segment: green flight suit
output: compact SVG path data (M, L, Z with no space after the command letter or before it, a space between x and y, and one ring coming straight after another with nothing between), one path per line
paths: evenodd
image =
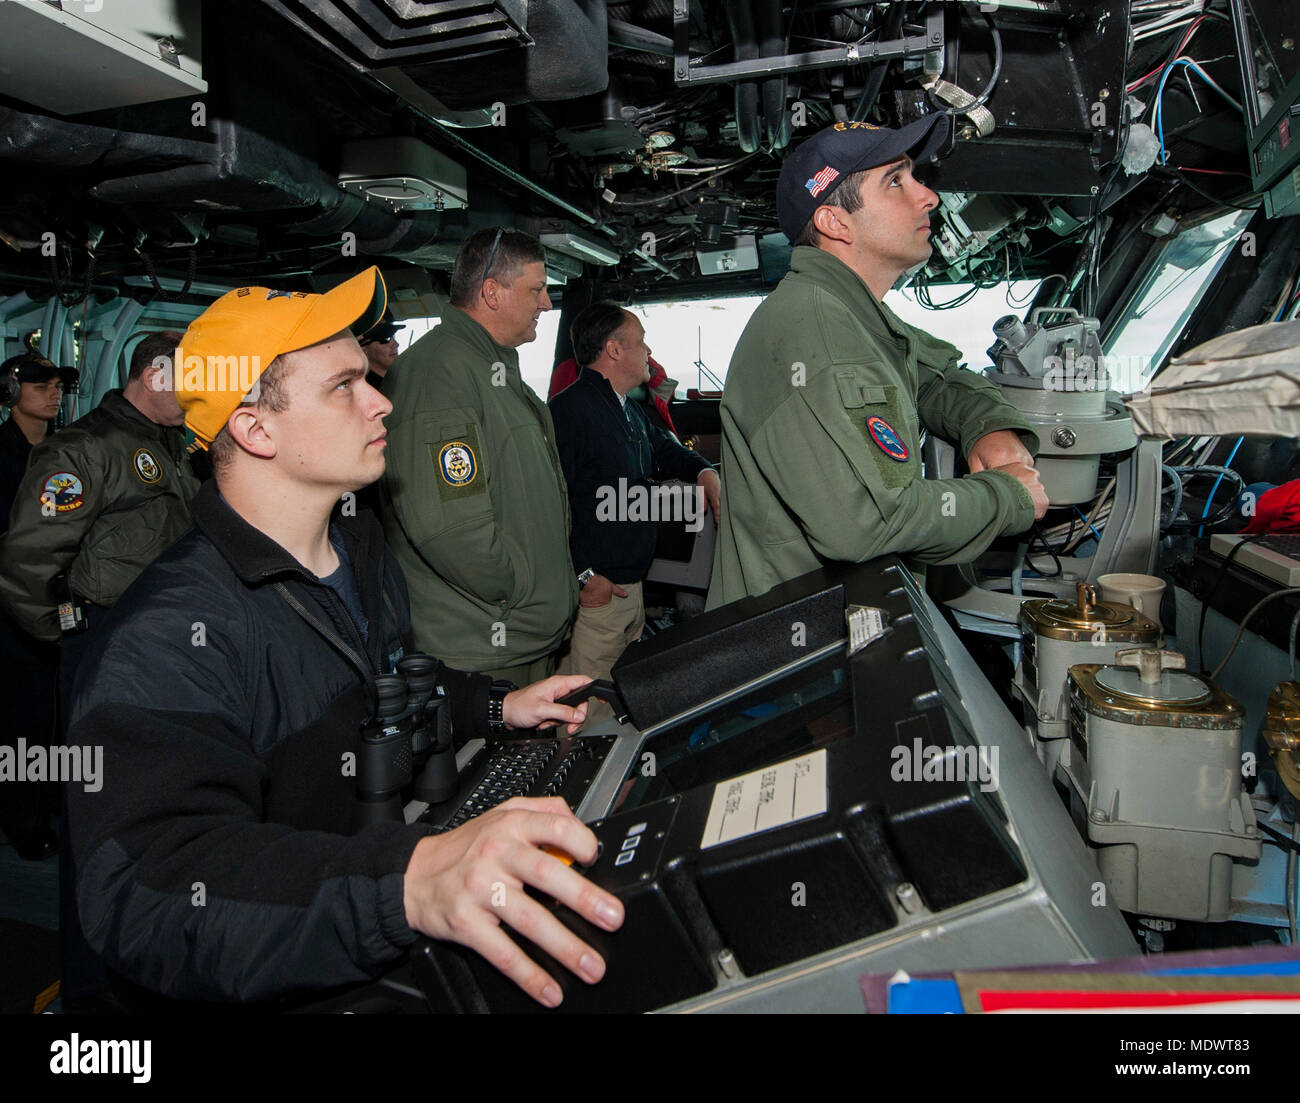
M98 407L33 448L12 508L9 529L0 540L0 602L19 626L38 639L56 643L60 637L54 577L65 572L75 596L101 607L112 607L142 570L191 526L189 504L200 484L191 469L182 429L153 422L128 402L120 389L108 392Z
M517 351L500 345L464 311L448 305L439 326L404 353L387 372L383 390L395 407L387 420L387 468L379 489L386 537L408 580L416 646L460 670L486 671L532 663L557 650L568 634L578 602L578 588L569 553L570 518L565 480L556 449L550 410L520 378Z
M795 247L790 271L750 319L732 356L721 405L723 506L708 602L709 609L765 590L833 561L863 561L889 553L901 553L920 563L962 563L976 558L998 535L1026 530L1034 520L1031 496L1010 474L991 470L951 480L923 480L918 449L921 428L958 444L964 457L983 435L1001 429L1018 430L1032 452L1039 443L1027 421L1002 399L995 384L960 366L958 349L900 321L850 268L820 248Z

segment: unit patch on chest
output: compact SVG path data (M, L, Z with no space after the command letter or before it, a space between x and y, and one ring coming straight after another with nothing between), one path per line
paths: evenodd
M154 484L160 481L162 474L162 469L150 451L142 448L136 451L134 455L134 468L139 478L147 484Z

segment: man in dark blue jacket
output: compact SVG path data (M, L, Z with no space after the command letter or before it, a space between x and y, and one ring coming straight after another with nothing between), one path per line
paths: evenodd
M705 499L717 520L721 482L710 464L648 418L638 402L626 400L628 392L649 380L649 350L641 321L614 303L600 302L585 309L574 321L571 332L576 360L583 367L577 380L550 401L559 455L567 483L572 518L571 555L582 591L569 654L563 669L605 679L624 649L639 637L644 624L643 582L654 556L658 520L678 520L703 525ZM656 484L663 479L679 479L688 485L672 487Z
M150 566L123 597L78 682L69 743L103 746L103 769L96 787L69 786L72 842L80 872L78 895L86 937L119 976L150 992L186 1000L269 1001L372 978L404 953L420 932L473 947L546 1006L561 1001L555 981L520 952L505 931L514 926L589 983L603 976L603 960L523 890L530 884L608 931L621 925L622 905L541 846L589 863L596 857L596 838L559 799L514 799L443 835L419 824L386 821L351 832L360 726L374 712L376 675L391 672L412 638L406 585L372 515L339 508L341 498L382 474L389 401L365 382L366 359L348 326L373 324L384 307L384 285L373 267L322 296L242 287L223 296L192 324L176 353L177 394L189 425L212 454L215 476L193 501L194 528ZM488 678L442 668L438 672L462 734L583 719L585 712L554 703L586 679L556 677L500 696Z

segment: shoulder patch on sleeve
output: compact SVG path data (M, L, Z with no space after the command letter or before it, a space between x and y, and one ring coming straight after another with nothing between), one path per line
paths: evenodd
M463 487L473 482L478 474L477 460L473 450L467 443L460 441L451 441L442 445L439 450L439 467L443 480L449 485L456 487Z
M880 449L892 460L899 462L906 462L910 456L909 450L891 425L883 418L876 416L867 417L866 423L869 434Z
M867 451L884 486L892 491L902 489L915 478L921 477L907 415L903 411L897 386L869 387L870 393L868 401L858 409L845 409L867 446Z
M72 472L62 471L50 475L45 481L40 498L41 505L47 509L51 508L58 513L64 513L78 509L85 504L83 483L79 477Z

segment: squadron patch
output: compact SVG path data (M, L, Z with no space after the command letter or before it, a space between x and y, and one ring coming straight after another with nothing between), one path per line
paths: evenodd
M452 487L466 487L474 481L478 470L477 460L471 447L462 441L452 441L442 446L438 454L438 461L441 475L445 482Z
M61 513L72 511L84 505L84 490L82 482L75 474L68 472L57 472L46 479L40 499L42 506L47 508L52 507L56 512Z
M890 459L900 463L905 462L910 458L909 450L898 434L888 422L877 416L870 416L866 422L866 427L873 441Z
M134 456L134 467L139 478L148 485L156 483L162 478L162 470L150 452L146 449L138 449Z

